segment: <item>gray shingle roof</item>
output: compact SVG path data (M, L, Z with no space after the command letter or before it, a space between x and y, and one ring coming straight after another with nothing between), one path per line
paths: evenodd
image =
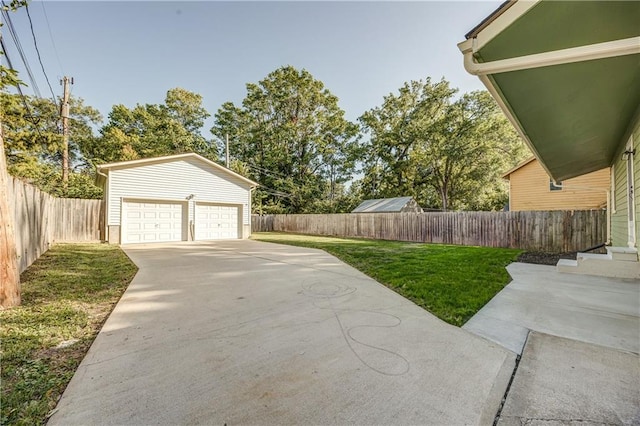
M405 205L412 200L412 197L398 197L394 198L374 199L364 201L352 211L353 213L376 212L400 212Z

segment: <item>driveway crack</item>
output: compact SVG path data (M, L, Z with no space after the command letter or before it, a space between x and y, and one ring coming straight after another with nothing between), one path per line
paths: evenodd
M510 379L494 419L493 426L497 426L499 421L501 417L502 412L512 385L517 373L518 368L522 357L519 353L516 357L514 368ZM523 354L524 352L524 348L526 344L529 337L530 331L528 331L523 346Z

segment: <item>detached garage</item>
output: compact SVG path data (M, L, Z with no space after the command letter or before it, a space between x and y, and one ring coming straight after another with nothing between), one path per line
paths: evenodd
M194 153L106 164L98 166L98 183L103 186L106 205L106 238L111 243L121 244L204 240L234 239L249 238L250 233L251 192L258 184L220 165Z

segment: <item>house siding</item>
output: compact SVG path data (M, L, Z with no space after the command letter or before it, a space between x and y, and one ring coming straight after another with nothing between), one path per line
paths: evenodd
M606 206L606 192L610 187L610 173L608 168L567 180L562 183L566 188L556 191L551 191L549 187L549 177L538 161L534 160L514 171L509 175L510 185L510 210L515 211L540 210L584 210L601 208Z
M195 202L204 202L242 205L242 227L250 227L250 189L247 183L209 165L195 158L184 159L147 164L126 168L109 170L108 210L108 225L120 225L122 198L172 200L183 202L192 194L196 195L188 201L188 220L195 220Z
M640 120L639 118L635 124L635 126L632 137L633 139L633 145L636 152L634 158L634 168L633 166L634 174L635 208L636 230L636 247L640 241L640 197L638 194L638 188L640 188Z
M629 139L626 139L621 142L621 147L615 158L613 175L615 191L615 210L612 211L611 222L611 227L612 245L617 246L628 246L628 213L627 178L626 174L627 166L622 154ZM636 189L635 200L636 236L636 247L639 240L640 242L640 198L637 193L640 183L640 119L636 119L632 133L633 146L636 150L636 154L634 157L634 188Z

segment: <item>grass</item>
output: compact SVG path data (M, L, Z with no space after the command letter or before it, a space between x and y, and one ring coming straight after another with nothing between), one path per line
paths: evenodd
M46 420L48 412L53 409L105 320L138 270L118 247L104 244L61 244L54 246L21 275L22 297L21 306L0 312L2 402L0 424L32 425L43 424Z
M254 233L251 238L261 241L322 249L347 263L417 304L450 324L461 326L469 319L511 280L505 269L506 265L516 260L522 250L414 243L375 240L351 239L275 233Z

